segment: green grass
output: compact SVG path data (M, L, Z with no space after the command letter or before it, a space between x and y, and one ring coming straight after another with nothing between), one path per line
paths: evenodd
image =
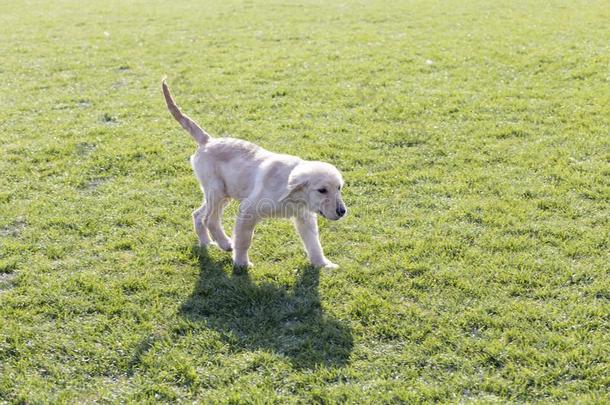
M0 402L184 401L253 402L517 402L558 401L603 403L610 401L610 143L609 118L610 8L607 1L500 1L306 2L76 2L3 2L0 21ZM245 273L233 273L229 255L216 250L197 252L190 214L202 197L187 160L195 144L167 113L160 92L160 79L166 74L179 105L214 135L230 134L273 150L331 162L343 171L349 216L336 224L320 220L323 245L329 258L342 266L336 271L311 269L289 221L269 221L258 227L251 254L255 267ZM224 225L231 230L236 205L231 205Z

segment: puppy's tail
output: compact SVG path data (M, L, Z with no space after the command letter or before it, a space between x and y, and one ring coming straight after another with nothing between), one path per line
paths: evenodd
M210 137L210 135L191 119L187 115L183 114L173 100L165 79L162 79L162 88L166 103L169 110L172 115L180 124L183 128L187 130L196 141L200 145L206 144Z

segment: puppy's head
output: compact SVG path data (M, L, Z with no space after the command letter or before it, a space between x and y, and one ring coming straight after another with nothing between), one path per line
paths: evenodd
M281 199L285 199L289 196L297 197L305 202L309 211L317 213L330 220L337 220L344 216L347 211L341 195L341 189L344 183L341 174L333 165L322 162L315 162L309 161L301 163L294 168L290 174L288 181L287 190Z

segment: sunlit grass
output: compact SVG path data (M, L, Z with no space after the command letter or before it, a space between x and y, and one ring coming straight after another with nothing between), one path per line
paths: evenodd
M609 61L610 11L607 1L495 2L271 2L56 2L5 3L0 14L0 387L0 402L184 401L283 402L551 401L608 402L610 343L609 215L610 211ZM190 214L202 197L187 160L195 145L166 112L159 85L165 74L182 109L215 136L230 135L256 142L267 149L333 163L344 173L349 217L337 223L319 221L326 255L342 267L336 271L311 269L289 221L269 221L258 227L250 257L257 266L245 273L233 273L228 253L196 250ZM229 232L236 205L231 206L224 224Z

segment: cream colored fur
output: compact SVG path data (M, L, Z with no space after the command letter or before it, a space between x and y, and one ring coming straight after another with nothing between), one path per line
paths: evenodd
M221 249L232 252L235 266L251 266L248 255L255 225L265 217L287 217L292 218L312 265L330 268L338 267L324 256L318 235L317 213L330 220L337 220L347 212L341 196L343 181L341 174L335 167L327 163L315 161L306 161L294 156L270 152L252 143L232 138L213 138L186 115L181 112L173 100L164 79L162 86L168 109L174 117L191 135L198 142L198 149L191 157L192 167L204 193L204 202L193 214L194 227L202 246L213 245L212 238ZM232 241L224 233L221 223L222 210L231 199L240 200L240 206Z

